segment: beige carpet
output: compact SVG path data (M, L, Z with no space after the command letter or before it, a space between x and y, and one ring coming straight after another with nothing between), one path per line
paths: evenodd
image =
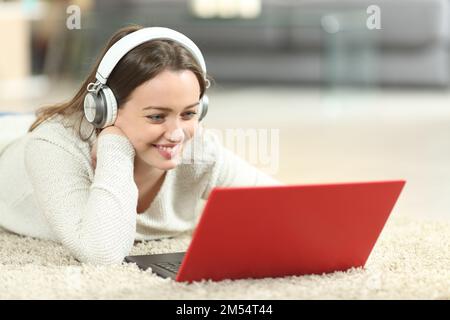
M0 299L7 299L450 299L450 222L417 220L406 217L391 216L364 269L360 268L347 271L324 275L295 276L275 279L245 280L184 284L161 278L149 272L140 271L134 264L117 266L96 266L79 264L60 244L19 236L0 229ZM161 253L185 250L189 244L190 234L185 234L177 238L135 244L131 254Z

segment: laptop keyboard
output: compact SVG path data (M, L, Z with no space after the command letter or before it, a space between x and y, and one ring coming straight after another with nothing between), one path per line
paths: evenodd
M155 265L162 268L172 272L175 273L177 273L181 265L181 262L174 262L176 263L168 262L163 262L159 263L155 263Z

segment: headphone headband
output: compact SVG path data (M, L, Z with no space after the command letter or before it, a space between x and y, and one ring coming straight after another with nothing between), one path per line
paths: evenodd
M103 128L114 124L117 116L117 102L112 91L106 84L108 78L117 64L128 52L142 43L156 39L163 39L172 40L179 43L191 53L203 71L203 77L206 84L206 88L209 88L210 83L206 76L206 65L202 53L192 40L181 33L171 29L162 27L151 27L147 28L143 28L126 35L109 48L103 57L96 72L96 83L88 83L87 90L88 92L84 99L84 113L87 120L98 128ZM208 108L208 98L205 94L200 100L201 112L200 110L199 122L206 115Z
M202 53L193 41L181 33L171 29L162 27L150 27L146 28L143 28L129 34L122 38L109 48L105 54L98 68L96 75L97 80L102 84L106 84L108 77L122 57L126 55L128 52L142 43L156 39L162 39L173 40L182 44L196 59L203 71L204 77L208 84L209 82L206 78L206 65Z

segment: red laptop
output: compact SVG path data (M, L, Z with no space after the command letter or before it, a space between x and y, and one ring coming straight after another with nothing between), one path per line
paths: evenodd
M364 266L405 184L404 180L389 181L303 185L216 188L211 192L187 252L126 257L125 261L135 263L142 269L151 268L153 272L161 276L189 282L207 279L215 280L251 278L278 277L293 275L320 274Z

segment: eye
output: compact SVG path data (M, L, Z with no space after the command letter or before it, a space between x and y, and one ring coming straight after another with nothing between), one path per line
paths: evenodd
M164 120L164 115L162 114L155 114L157 115L153 115L147 116L145 117L151 120L156 122L160 122L160 121Z
M197 114L197 112L189 111L190 112L186 112L183 116L184 118L191 119Z

